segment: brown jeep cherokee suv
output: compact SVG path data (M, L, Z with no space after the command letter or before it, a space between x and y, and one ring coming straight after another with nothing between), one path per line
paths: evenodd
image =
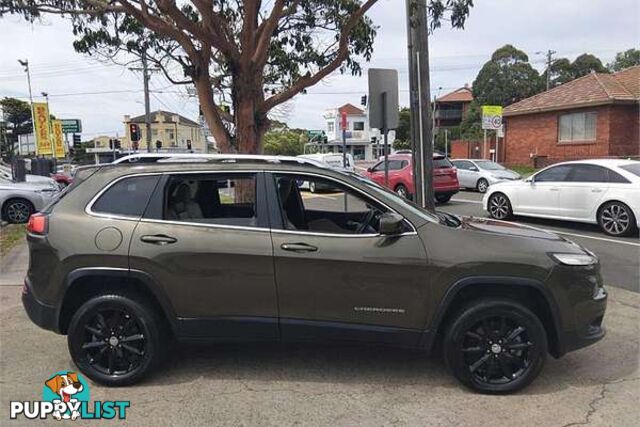
M109 385L133 384L153 369L166 353L166 344L171 339L319 341L378 343L427 351L440 348L448 366L461 383L484 393L512 392L529 384L540 373L548 352L555 357L596 342L604 336L602 322L607 299L597 258L591 252L557 235L532 228L488 219L466 218L423 210L361 176L325 168L298 158L259 156L211 156L195 161L160 161L102 165L79 169L72 186L42 212L31 217L28 228L30 262L23 293L24 308L37 325L68 336L69 351L77 367L94 381ZM305 182L327 191L313 194L300 189Z

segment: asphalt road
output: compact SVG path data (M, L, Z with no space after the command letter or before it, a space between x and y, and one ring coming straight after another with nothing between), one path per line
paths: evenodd
M623 238L613 238L606 235L595 225L520 217L516 217L514 221L518 223L544 229L558 233L592 251L599 257L602 267L602 271L605 282L608 286L615 286L636 292L640 292L640 240L637 235ZM438 209L455 214L488 217L487 213L481 207L482 194L469 191L462 191L454 196L448 204L438 206Z

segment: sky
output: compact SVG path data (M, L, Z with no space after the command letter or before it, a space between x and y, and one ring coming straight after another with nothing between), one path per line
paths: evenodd
M526 52L538 71L544 68L545 55L537 53L553 49L557 56L572 59L585 52L598 56L605 64L611 61L617 52L640 46L640 0L475 0L475 4L463 30L450 29L446 22L430 38L431 89L433 95L442 95L473 81L479 70L497 48L509 43ZM28 58L31 68L34 101L43 100L42 91L49 94L50 110L57 118L82 119L84 140L100 135L124 134L123 116L143 114L143 87L141 73L116 65L102 63L74 51L70 23L58 17L47 17L43 23L30 24L15 16L0 18L0 97L10 96L28 99L26 75L17 60ZM368 13L378 28L372 61L362 64L365 71L362 77L334 74L294 99L287 108L286 122L292 127L324 129L323 111L349 102L357 106L367 90L366 68L393 68L399 71L400 105L408 105L408 81L404 0L380 0ZM151 108L174 111L195 120L198 110L197 101L181 87L172 86L160 73L154 73L151 80Z

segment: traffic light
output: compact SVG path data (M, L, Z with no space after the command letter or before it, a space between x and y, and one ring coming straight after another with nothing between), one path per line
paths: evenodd
M362 106L366 106L367 104L367 97L368 99L367 95L363 95L361 98L361 104Z
M132 142L136 142L140 141L141 137L140 129L138 124L134 123L130 123L129 125L129 129L131 140Z
M116 139L114 139L114 148L119 150L121 148L121 144L120 140Z
M155 144L156 145L156 149L158 150L162 148L162 141L158 140L157 140Z
M75 134L74 132L73 137L73 145L76 146L80 146L81 144L81 136L79 134Z
M189 150L191 150L192 149L192 145L191 140L187 140L186 143L188 151Z
M114 141L113 139L109 139L109 146L110 150L113 150L114 148Z

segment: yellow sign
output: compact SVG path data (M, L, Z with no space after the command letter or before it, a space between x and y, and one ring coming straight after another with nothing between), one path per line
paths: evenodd
M489 130L496 130L501 128L502 124L502 118L503 110L502 106L498 106L482 105L482 129Z
M34 123L36 142L36 151L38 155L52 155L52 142L50 133L49 112L47 103L33 103L33 114L35 123Z
M53 138L55 154L55 158L61 158L65 157L64 134L63 136L62 122L59 120L53 120Z

